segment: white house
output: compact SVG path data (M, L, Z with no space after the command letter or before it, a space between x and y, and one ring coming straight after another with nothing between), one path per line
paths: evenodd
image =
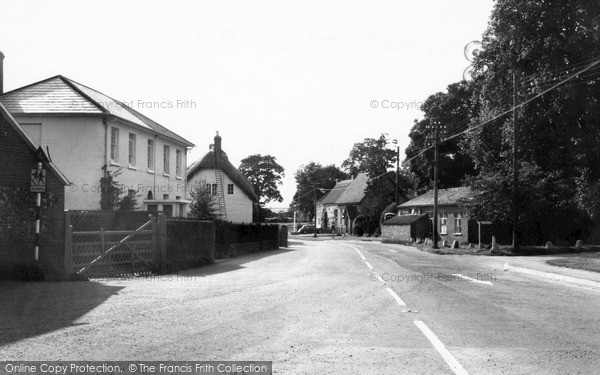
M210 185L211 192L215 197L215 203L221 219L237 223L252 223L253 219L253 205L258 199L252 185L248 181L229 161L227 155L221 148L222 138L217 134L214 139L214 145L211 145L210 150L206 155L189 166L187 173L187 177L189 188L198 183Z
M121 184L123 195L133 190L138 196L136 208L153 211L163 211L168 216L184 215L188 204L186 184L187 151L195 145L185 139L122 103L91 88L60 75L2 94L0 100L37 146L41 146L51 159L72 183L65 194L65 209L76 209L91 210L100 209L101 190L100 179L109 172L122 171L115 179Z

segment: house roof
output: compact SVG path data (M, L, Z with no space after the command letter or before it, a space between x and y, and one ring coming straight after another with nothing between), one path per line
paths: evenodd
M352 205L359 204L364 198L366 194L367 184L369 180L367 173L359 173L350 183L337 200L336 203L339 205Z
M389 219L383 222L382 225L409 225L419 220L423 219L427 219L428 215L429 214L412 214L410 215L399 215Z
M469 187L456 187L458 188L438 189L438 205L455 205L464 200L472 197L473 193ZM434 191L431 190L419 196L400 205L399 208L423 206L433 206L434 200Z
M193 147L194 144L131 108L125 104L89 87L60 75L7 92L0 96L0 100L12 114L59 114L110 115L125 121L181 143L188 147Z
M4 118L9 125L15 130L27 145L34 153L41 155L46 162L45 163L48 167L57 177L63 185L70 185L70 183L66 177L49 159L46 155L41 147L36 148L34 144L27 134L23 130L22 128L10 113L4 105L0 101L0 117Z
M243 175L229 161L225 152L218 150L217 154L219 157L219 165L221 170L243 191L254 201L259 201L253 187ZM214 154L215 150L213 149L207 153L204 157L196 161L189 166L187 170L187 178L189 182L199 171L206 169L215 169L215 165Z
M336 185L324 196L318 201L322 204L336 204L341 195L343 194L352 181L353 180L344 180L336 183Z

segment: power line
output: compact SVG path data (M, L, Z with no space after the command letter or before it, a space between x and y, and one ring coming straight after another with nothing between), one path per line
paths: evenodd
M510 113L514 110L521 108L527 104L551 91L565 83L577 77L581 74L591 69L600 63L600 59L596 59L594 62L577 72L571 74L557 83L552 85L548 88L515 106L514 106L487 120L479 124L472 126L465 130L451 136L445 138L444 142L455 138L468 132L479 128L504 116ZM410 158L403 161L403 164L410 162L432 148L432 146L430 146Z

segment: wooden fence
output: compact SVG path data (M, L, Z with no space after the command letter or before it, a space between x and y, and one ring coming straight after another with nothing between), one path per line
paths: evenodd
M134 230L126 231L122 230L106 231L102 227L97 231L73 231L73 227L70 222L70 216L67 214L65 241L66 246L65 263L65 270L71 270L71 274L80 274L92 277L110 277L136 275L146 275L159 272L163 263L166 239L164 229L166 221L164 215L159 215L158 220L150 214L147 222Z

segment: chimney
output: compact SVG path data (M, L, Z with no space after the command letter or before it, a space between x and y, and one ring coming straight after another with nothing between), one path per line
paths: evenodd
M214 149L217 151L221 151L221 143L222 139L219 135L218 130L214 139Z
M4 93L3 88L3 65L4 55L0 50L0 95L2 95Z

